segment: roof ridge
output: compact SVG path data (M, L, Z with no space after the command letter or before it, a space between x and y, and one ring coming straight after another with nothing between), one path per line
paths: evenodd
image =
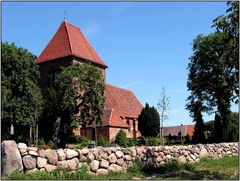
M79 31L85 42L87 42L87 46L88 44L91 49L91 50L95 50L94 49L91 44L82 32L80 28L78 28ZM100 57L96 51L94 51L97 56L103 61L101 57ZM91 51L90 50L90 54L94 57L94 53Z
M51 38L50 40L44 48L40 54L37 58L36 60L40 57L43 52L44 54L44 51L52 41L53 40L55 36L58 32L61 27L63 22L62 22L58 29Z
M67 23L64 19L64 22L67 34L69 44L71 53L73 54L73 51L71 41L69 32L67 27Z
M80 30L80 28L73 24L65 20L64 21L64 22Z

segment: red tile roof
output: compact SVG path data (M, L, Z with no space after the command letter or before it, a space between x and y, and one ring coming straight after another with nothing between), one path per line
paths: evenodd
M143 107L139 101L134 94L134 93L128 90L117 87L107 84L105 86L106 105L106 109L114 109L120 116L127 117L137 118L141 112L141 111Z
M103 61L97 54L91 45L87 40L79 28L65 21L63 21L58 30L51 40L37 59L36 63L38 64L60 58L68 56L74 56L91 61L91 62L99 65L105 67L107 67L105 63Z
M124 117L133 118L137 118L139 114L140 114L143 107L136 97L131 91L127 90L107 84L105 86L105 98L106 96L105 108L103 112L102 126L111 126L124 128L128 128L130 126L121 118ZM95 127L96 125L97 124L92 124L88 127Z
M187 134L190 136L192 136L194 132L194 129L195 125L186 125L187 127L186 133L187 131L186 135Z
M181 126L169 126L163 127L163 135L165 136L169 136L167 135L171 134L171 136L178 136L178 135L181 131L182 135L182 136L186 136L188 134L190 136L194 135L193 134L195 125L185 125Z

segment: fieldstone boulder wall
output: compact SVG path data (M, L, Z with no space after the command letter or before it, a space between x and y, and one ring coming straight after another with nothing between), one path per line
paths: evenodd
M7 175L13 171L18 170L23 170L22 158L21 157L20 152L15 141L8 140L1 142L1 171L2 175ZM23 147L19 148L24 152L22 148Z
M132 165L133 161L137 159L140 161L141 167L154 167L174 161L189 163L197 162L202 158L207 156L213 158L220 158L226 155L238 155L238 150L239 146L238 143L203 144L182 146L184 145L172 146L147 146L123 148L119 147L109 147L105 148L101 147L78 149L59 149L55 150L51 149L43 150L36 147L28 147L23 143L19 143L17 148L15 141L4 141L2 144L2 173L7 174L16 169L23 170L27 173L34 173L40 171L51 172L58 168L71 172L73 172L84 166L89 174L106 174L112 171L125 171Z

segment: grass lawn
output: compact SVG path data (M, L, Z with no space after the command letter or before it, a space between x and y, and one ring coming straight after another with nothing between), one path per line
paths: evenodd
M227 156L222 158L213 160L214 159L204 158L200 162L191 164L182 164L175 162L170 163L159 167L158 168L140 169L139 165L136 161L131 168L129 168L127 172L112 172L106 175L88 175L84 169L82 169L75 173L70 174L59 170L55 171L51 173L38 172L33 174L25 174L22 172L15 172L8 176L8 179L20 180L27 179L33 180L40 179L47 179L49 180L54 179L58 180L61 179L65 180L70 179L74 180L77 179L85 179L83 180L92 179L112 180L117 179L142 179L146 180L150 179L157 180L180 180L203 179L207 179L214 180L212 179L222 180L238 180L239 176L238 165L239 161L237 156Z

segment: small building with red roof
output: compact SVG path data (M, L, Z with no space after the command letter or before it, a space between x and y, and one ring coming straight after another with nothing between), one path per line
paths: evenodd
M186 135L192 136L194 132L194 128L195 126L194 124L192 125L187 125L171 126L167 126L163 127L163 136L170 136L168 135L175 136L188 136Z
M79 63L90 62L102 71L105 79L105 73L107 66L105 63L96 52L79 28L65 21L63 21L53 37L38 57L35 63L39 65L41 76L41 87L47 87L55 80L57 72L61 66L69 66L75 63ZM94 140L99 136L102 135L110 141L113 141L116 135L120 129L123 129L127 136L128 137L136 138L141 135L138 130L138 115L140 114L143 107L133 92L109 84L105 84L105 99L106 97L104 112L103 110L102 124L101 126L93 124L88 126L85 128L81 128L74 130L74 134L86 136Z

